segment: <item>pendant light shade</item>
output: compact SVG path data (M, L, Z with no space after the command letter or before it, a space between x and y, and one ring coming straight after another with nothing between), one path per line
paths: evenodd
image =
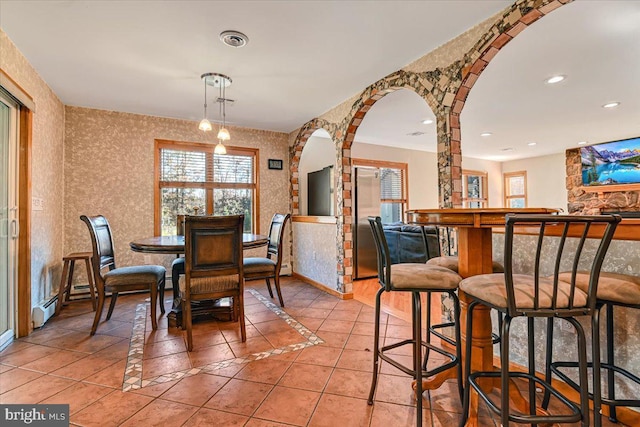
M217 138L222 141L226 141L230 139L230 135L228 130L224 127L222 127L219 131L217 135Z
M219 141L217 145L216 145L214 149L214 153L220 155L226 154L226 149L224 145L223 145L221 141Z
M204 118L200 121L199 126L199 130L206 132L212 130L212 126L210 122L207 118Z

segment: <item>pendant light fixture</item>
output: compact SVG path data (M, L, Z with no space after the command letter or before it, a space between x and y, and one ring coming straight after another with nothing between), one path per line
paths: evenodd
M217 73L206 73L201 76L205 83L205 97L206 95L206 85L209 85L219 89L219 95L216 101L219 103L220 109L221 123L217 134L218 142L214 150L214 154L226 154L226 149L222 142L230 140L230 134L226 127L226 104L228 100L226 97L226 87L230 86L232 82L231 78L225 75ZM207 130L211 130L210 122ZM206 100L205 102L205 116L206 114ZM203 130L202 127L199 128Z
M205 80L204 99L204 114L203 118L200 122L199 125L199 129L205 132L210 131L212 130L212 126L210 122L207 118L207 84Z

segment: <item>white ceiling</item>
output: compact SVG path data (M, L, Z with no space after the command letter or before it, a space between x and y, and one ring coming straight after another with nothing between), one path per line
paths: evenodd
M503 161L558 153L577 146L578 141L588 141L589 144L640 136L640 1L606 1L578 0L555 11L532 25L502 49L488 66L471 91L461 116L462 146L463 156ZM374 105L365 118L356 135L358 141L435 151L435 127L420 124L421 117L431 114L428 106L409 90L403 90L384 97ZM567 75L566 80L555 85L546 84L545 79L557 74ZM620 107L610 110L600 107L610 101L621 101ZM411 131L427 131L425 135L416 137L406 136ZM492 132L490 137L480 137L482 132Z
M203 86L199 76L206 72L218 72L232 76L233 82L226 96L237 101L227 111L228 122L240 126L289 132L359 92L371 83L400 68L491 16L512 2L502 0L432 1L67 1L0 1L0 26L65 104L69 105L196 120L202 119ZM243 31L250 39L249 45L240 49L228 48L217 39L223 30Z

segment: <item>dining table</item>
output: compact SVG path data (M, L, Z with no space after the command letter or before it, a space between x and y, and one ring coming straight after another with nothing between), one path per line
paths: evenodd
M163 236L144 237L130 242L130 247L132 251L141 253L154 254L171 254L179 256L185 252L185 239L183 235L167 235ZM192 302L192 315L194 319L202 316L230 319L232 316L232 306L226 297L222 299L207 301L196 301ZM269 241L269 237L265 235L247 233L243 233L243 250L258 248L267 245ZM182 315L179 295L174 295L174 302L172 310L167 315L169 327L181 327L182 323Z
M558 209L540 208L445 208L441 209L417 209L407 211L407 223L417 225L432 225L457 228L458 238L458 262L459 274L464 278L480 274L489 274L493 273L492 230L497 227L504 227L506 214L550 214L557 213ZM492 326L489 307L480 305L474 311L472 337L472 354L471 367L472 371L490 371L494 369ZM456 378L457 370L453 368L423 380L423 389L436 389L449 379ZM529 403L519 392L515 385L510 388L510 397L516 408L524 412L529 412ZM466 426L478 426L478 395L472 392L471 408ZM461 310L460 319L461 325L466 325L468 303L471 302L463 292L459 291ZM500 380L487 379L482 385L483 389L500 388ZM466 342L466 327L461 327L463 350ZM536 408L539 413L547 413L541 408ZM463 353L463 359L467 356Z

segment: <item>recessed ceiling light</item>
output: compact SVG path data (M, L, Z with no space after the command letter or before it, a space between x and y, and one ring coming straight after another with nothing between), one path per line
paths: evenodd
M421 122L426 125L434 123L432 122L434 121L430 119L426 119Z
M538 144L535 142L531 142L527 144L529 145L527 146L534 146Z
M567 77L563 75L556 75L551 77L546 80L546 83L551 84L552 84L558 83L562 81Z
M484 132L480 134L480 136L485 137L491 136L493 134L490 132Z
M587 143L587 141L582 141L578 142L578 145L586 145Z
M223 31L219 36L220 39L225 45L236 48L240 48L245 46L249 43L249 38L244 34L237 31L230 30L226 31Z
M620 102L612 102L610 103L608 103L601 106L604 108L614 108L620 105Z

